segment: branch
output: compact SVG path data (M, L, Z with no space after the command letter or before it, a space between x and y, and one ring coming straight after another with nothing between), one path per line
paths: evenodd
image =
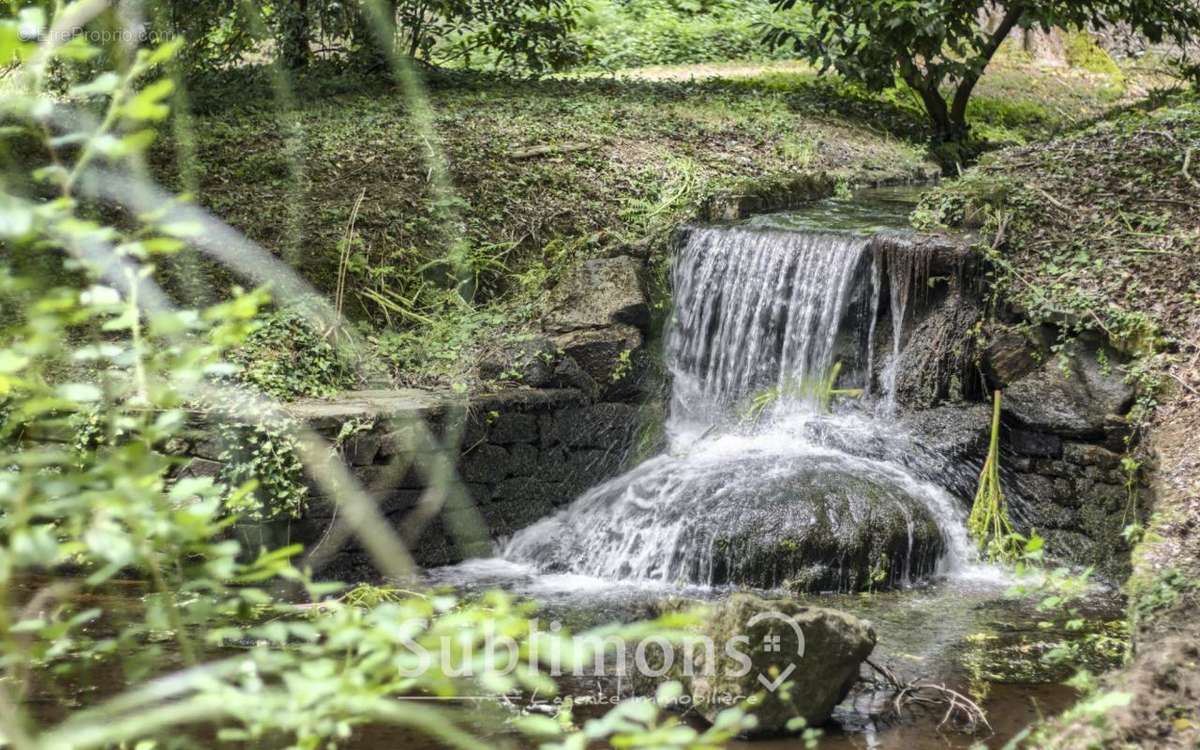
M1018 2L1011 6L1002 20L978 54L983 63L978 70L973 71L965 76L955 94L951 112L952 119L959 122L965 121L967 104L983 72L983 68L990 62L1004 41L1016 26L1024 14L1026 9L1023 3Z

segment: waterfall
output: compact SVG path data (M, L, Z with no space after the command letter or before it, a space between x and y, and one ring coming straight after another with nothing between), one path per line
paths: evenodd
M813 233L708 228L696 230L676 260L672 277L675 295L675 316L667 337L666 361L673 377L672 414L677 426L684 418L707 425L714 414L722 414L752 394L773 386L778 394L812 405L814 388L805 386L824 380L834 363L835 345L855 282L860 283L869 239L851 234Z
M588 492L558 514L517 533L504 549L504 557L549 572L579 573L607 579L714 585L732 584L812 590L860 588L883 574L892 586L959 565L970 555L962 506L944 490L885 456L905 455L905 439L888 412L865 403L871 395L830 402L830 375L838 373L837 387L869 390L873 363L875 322L885 267L890 283L894 338L898 339L914 273L905 265L902 284L895 283L897 263L880 264L870 237L847 232L787 231L743 226L694 229L678 252L672 272L675 309L667 332L665 356L672 382L667 452ZM843 448L850 444L887 444L875 457Z

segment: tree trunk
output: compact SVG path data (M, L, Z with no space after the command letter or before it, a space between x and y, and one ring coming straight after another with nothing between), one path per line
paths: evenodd
M939 82L929 78L918 69L911 61L901 59L901 74L905 81L920 97L933 127L933 140L937 143L950 142L965 139L966 132L959 133L952 119L950 108L940 91Z
M364 62L370 67L386 70L391 67L391 55L395 53L396 30L395 26L398 0L361 0L362 6L358 14L354 31L355 45L363 55Z
M308 65L311 55L312 30L308 10L308 0L288 0L280 6L280 54L282 62L288 69L297 70Z
M965 141L969 133L969 126L967 122L967 108L969 101L986 65L990 62L1001 45L1017 25L1025 12L1024 5L1018 2L1008 7L1004 15L991 33L986 45L978 52L983 63L978 70L965 76L959 83L953 99L948 117L952 127L952 134L955 140Z

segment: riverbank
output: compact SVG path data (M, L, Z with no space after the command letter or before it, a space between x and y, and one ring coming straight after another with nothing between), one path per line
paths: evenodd
M1200 457L1193 438L1200 425L1200 190L1195 159L1200 150L1200 110L1193 95L1183 95L1139 107L1074 134L1031 147L1002 152L925 202L925 217L936 222L975 226L987 240L985 247L998 264L997 299L1035 324L1051 321L1065 333L1056 351L1069 357L1076 337L1096 331L1131 358L1125 370L1140 392L1131 422L1134 429L1125 460L1127 470L1146 479L1152 489L1149 525L1129 524L1128 535L1141 542L1133 554L1134 572L1127 585L1133 629L1133 657L1127 667L1105 679L1095 703L1087 703L1037 733L1037 747L1088 747L1151 743L1158 747L1191 747L1200 733L1195 669L1200 555L1193 530L1200 519Z

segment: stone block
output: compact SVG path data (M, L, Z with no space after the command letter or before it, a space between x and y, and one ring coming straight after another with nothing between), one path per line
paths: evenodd
M491 424L488 431L489 442L501 445L508 445L520 443L535 443L539 437L538 419L536 415L523 413L500 413Z
M466 482L498 482L509 475L511 462L509 452L501 446L486 443L474 446L462 458L459 464L459 474Z
M367 466L373 463L380 451L382 442L382 435L372 431L354 435L348 439L342 448L343 459L351 466Z
M508 534L529 526L554 513L555 507L547 495L531 495L522 500L512 500L501 503L499 506L508 527Z
M643 264L635 258L619 256L610 258L597 258L586 261L564 279L552 295L551 310L543 322L546 330L554 333L601 328L617 322L645 329L650 321L649 303L642 281Z
M510 456L509 475L514 477L529 476L540 476L540 462L541 454L536 446L519 442L508 447Z
M1007 441L1010 448L1014 453L1022 456L1044 458L1061 458L1063 453L1063 442L1058 436L1053 434L1015 428L1009 428L1006 432Z
M1065 443L1063 457L1068 462L1083 466L1095 466L1104 469L1110 469L1119 468L1121 461L1121 455L1110 450L1103 446L1091 443Z
M210 478L214 480L218 477L224 465L216 461L202 458L192 458L179 472L179 478Z
M1070 358L1065 372L1057 360L1047 361L1037 370L1011 384L1005 391L1005 412L1013 416L1029 429L1083 438L1102 438L1114 415L1126 414L1133 401L1135 391L1118 369L1104 365L1097 351L1083 351ZM1106 356L1111 362L1116 353L1106 352Z
M517 502L522 503L535 503L542 506L552 506L561 499L563 491L562 485L558 483L546 482L539 479L524 477L518 477L505 480L497 485L494 494L495 501L501 503Z
M610 403L601 403L587 407L563 410L557 414L541 416L541 433L543 448L561 444L571 448L609 448L626 445L636 425L637 419L636 408L628 404Z

